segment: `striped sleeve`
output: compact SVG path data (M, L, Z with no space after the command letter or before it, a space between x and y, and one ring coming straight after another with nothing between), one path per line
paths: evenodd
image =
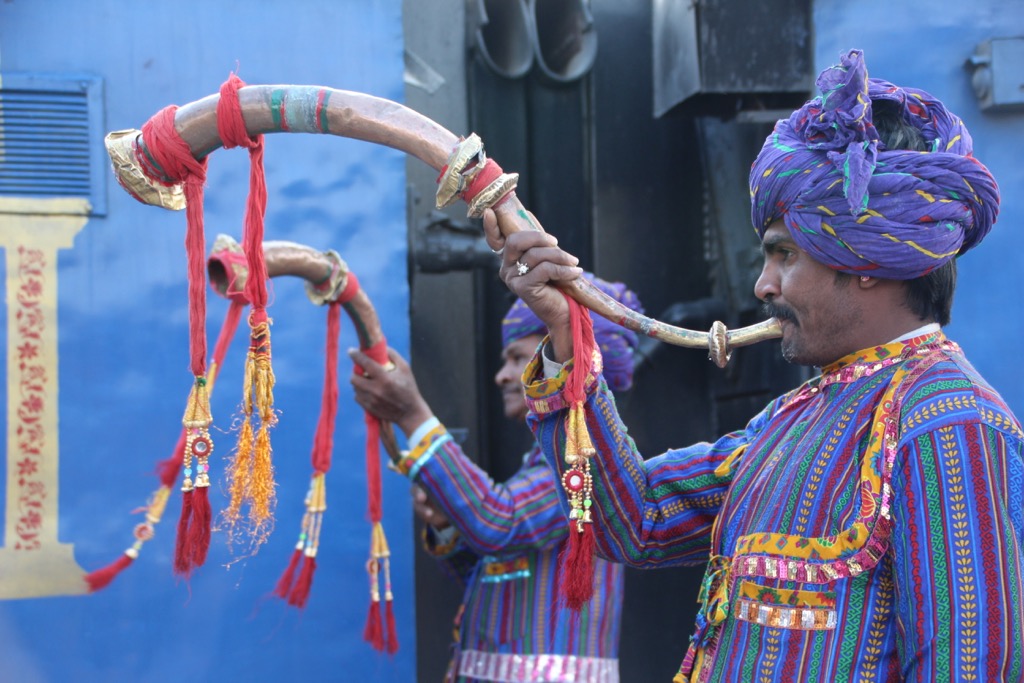
M1020 436L975 420L917 433L902 446L893 474L892 551L902 667L907 681L1020 681L1024 675L1024 609L1021 550L1024 534L1019 521L1023 496Z
M763 417L755 418L746 430L730 434L713 443L699 443L684 449L673 450L647 461L638 453L618 415L612 395L600 375L587 378L586 424L598 453L591 462L594 492L593 514L599 554L609 560L640 567L698 564L708 560L711 528L732 478L733 468ZM543 378L539 353L523 373L531 412L528 421L549 463L561 476L567 468L563 460L567 408L561 392L571 366L571 360L557 377ZM558 491L564 507L569 507L560 485Z
M528 462L505 483L496 483L478 466L470 460L442 426L441 432L424 437L430 440L430 456L418 458L410 475L440 507L459 532L461 543L478 554L498 556L519 553L527 549L554 548L566 535L566 521L559 507L553 473L540 458L528 458Z
M435 531L428 525L424 525L422 532L422 545L425 551L436 559L450 578L466 585L472 572L480 560L480 556L465 546L457 531L453 529L454 533L452 539L444 543L440 542Z

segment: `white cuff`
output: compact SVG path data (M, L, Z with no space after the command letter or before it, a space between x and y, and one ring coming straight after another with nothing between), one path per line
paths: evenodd
M419 426L408 436L407 443L409 448L413 447L421 441L426 434L440 424L439 420L433 415Z
M543 363L544 379L550 379L556 377L563 369L566 363L559 363L549 358L547 352L550 344L545 343L541 349L541 355Z
M452 524L442 529L438 529L435 527L431 526L431 529L434 536L435 543L438 545L447 545L452 541L458 531Z

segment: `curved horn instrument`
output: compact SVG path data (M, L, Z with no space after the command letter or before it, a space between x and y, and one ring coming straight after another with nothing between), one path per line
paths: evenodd
M289 241L277 240L262 243L268 277L293 276L305 280L307 297L316 305L324 305L336 300L346 287L349 274L348 265L335 250L320 252L309 246ZM221 295L230 299L243 294L248 273L247 263L241 245L229 235L219 234L216 239L207 262L208 276L212 287ZM384 338L379 318L367 294L361 287L352 298L343 305L355 328L361 349L365 351L381 342ZM392 423L382 421L380 434L381 440L392 462L396 463L402 458Z
M441 173L437 197L439 209L460 197L468 202L470 216L480 216L486 208L494 208L501 232L506 236L518 231L539 229L514 193L518 175L504 173L484 155L483 145L475 134L462 140L432 120L396 102L364 94L315 86L287 85L242 86L237 92L248 135L282 132L298 132L336 135L384 145L410 154ZM730 331L719 321L706 333L672 326L639 314L604 294L583 277L562 286L569 295L594 312L633 331L679 346L708 349L710 358L721 368L727 363L732 349L781 336L781 327L775 319ZM165 183L153 182L142 170L144 163L150 174L159 177L140 130L110 132L105 141L119 181L126 190L142 202L173 209L184 208L183 195L168 178ZM218 135L216 110L220 95L212 95L177 108L174 119L175 128L196 159L201 159L224 144Z

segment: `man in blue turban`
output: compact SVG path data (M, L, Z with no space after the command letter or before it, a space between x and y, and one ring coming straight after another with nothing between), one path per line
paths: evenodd
M781 323L783 355L792 362L819 368L821 373L770 403L741 430L644 460L637 452L601 382L586 377L585 421L598 451L590 464L593 494L592 520L599 556L643 568L706 563L697 624L675 682L1024 681L1024 430L1005 403L945 334L955 287L955 258L979 244L996 220L1000 194L989 172L972 155L971 138L961 121L930 94L869 78L862 54L854 49L817 79L821 94L776 126L751 168L752 223L762 241L764 264L754 292ZM560 250L548 234L526 231L501 237L493 213L483 216L490 247L503 249L502 278L542 320L550 336L524 374L533 430L550 464L565 473L580 456L563 453L567 407L564 395L574 345L568 304L555 286L581 276L574 257Z
M457 618L458 637L449 671L450 681L570 681L619 682L618 647L624 578L622 565L596 560L597 587L590 602L576 613L559 600L559 554L570 528L558 500L559 482L536 444L524 457L520 469L504 483L498 483L465 455L422 398L408 364L393 349L388 351L395 368L389 372L356 350L351 356L367 375L352 377L356 400L366 410L397 425L408 436L409 450L397 467L414 482L414 509L424 522L424 547L465 584L464 602ZM494 379L503 396L505 417L526 424L527 406L522 380L523 370L547 332L540 319L518 299L502 320L502 365ZM595 321L594 332L605 366L609 389L626 391L632 384L632 356L637 344L636 334L606 321ZM597 287L633 310L643 311L635 294L620 283L609 283L587 274Z

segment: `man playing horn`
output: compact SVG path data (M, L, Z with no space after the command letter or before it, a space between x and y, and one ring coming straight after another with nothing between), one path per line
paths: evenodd
M465 584L465 595L457 620L458 638L446 680L464 682L480 681L529 682L583 681L609 683L619 682L618 651L624 567L599 560L594 563L601 582L591 601L577 613L561 603L558 581L560 551L569 528L559 505L555 475L536 444L524 457L521 468L505 483L497 483L463 453L420 394L409 365L393 350L388 351L395 370L388 371L358 351L349 353L366 374L352 377L356 401L367 411L398 426L407 435L410 448L397 467L413 481L414 510L424 522L424 547ZM520 299L514 303L502 321L502 365L494 379L501 392L506 418L525 424L527 409L521 376L546 331L542 322ZM605 359L605 376L610 390L623 391L631 387L636 334L601 318L595 322L595 337ZM594 285L630 309L642 310L635 294L620 283L609 283L593 278Z
M782 325L782 353L789 362L820 368L820 374L772 402L739 431L645 460L636 451L602 382L587 381L586 425L597 448L592 469L596 546L601 557L642 568L707 563L696 628L675 681L826 681L959 680L1020 681L1024 676L1024 434L1017 418L941 329L949 321L958 256L979 243L995 222L1000 197L994 179L972 155L971 137L961 121L930 94L868 77L862 54L854 49L817 78L821 95L775 125L749 173L753 224L761 239L764 264L754 292ZM524 231L501 237L492 211L484 221L491 248L504 248L502 278L543 319L550 336L524 371L530 424L551 465L564 473L566 401L561 398L574 349L569 306L556 286L578 278L577 261L544 232Z

